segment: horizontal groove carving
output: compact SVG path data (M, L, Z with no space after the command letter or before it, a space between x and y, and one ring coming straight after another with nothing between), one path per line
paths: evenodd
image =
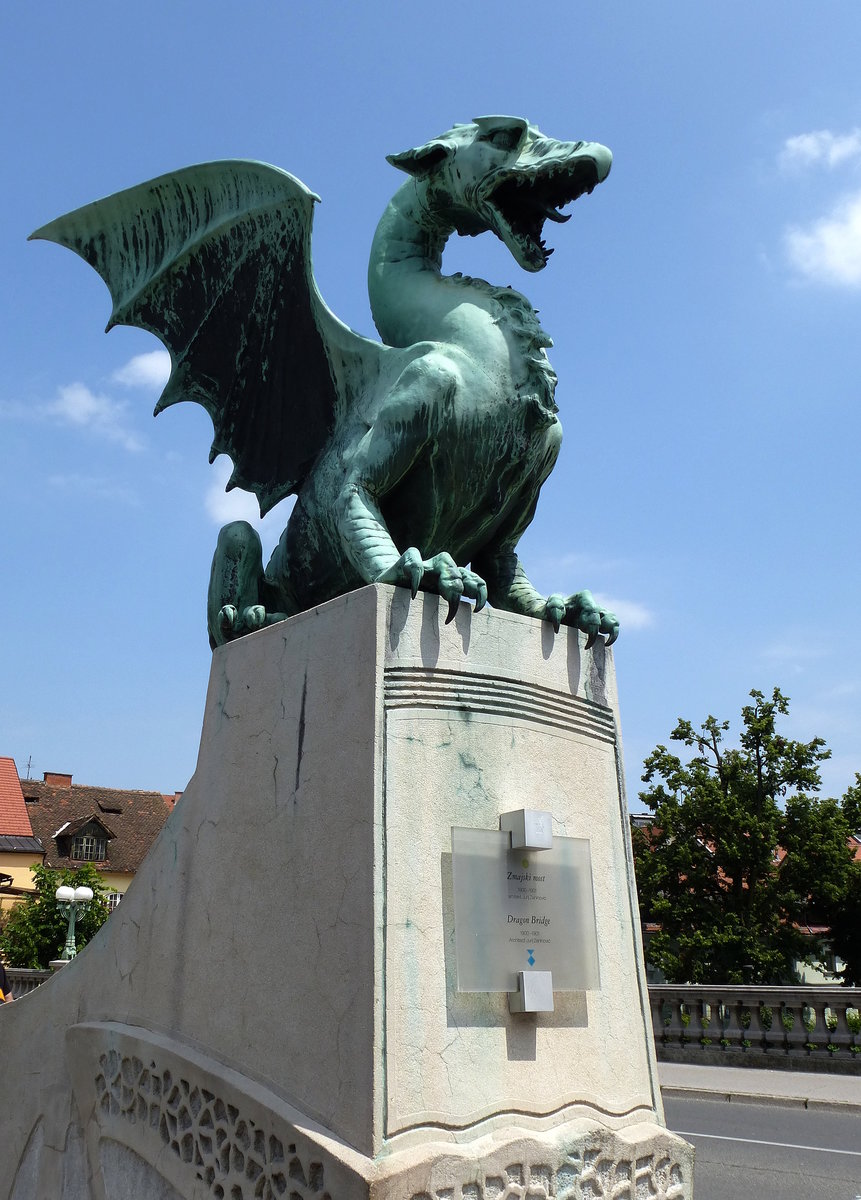
M395 667L385 672L385 697L387 709L425 709L471 711L517 719L552 727L615 744L615 726L612 710L602 705L536 685L493 676L479 676L451 670L432 668Z

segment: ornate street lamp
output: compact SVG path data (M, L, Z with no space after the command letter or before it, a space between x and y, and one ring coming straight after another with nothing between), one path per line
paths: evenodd
M67 885L62 885L56 891L55 895L61 912L68 917L68 928L65 946L58 962L67 962L72 960L76 955L75 927L78 914L84 915L88 908L94 894L91 888L84 886L73 888Z

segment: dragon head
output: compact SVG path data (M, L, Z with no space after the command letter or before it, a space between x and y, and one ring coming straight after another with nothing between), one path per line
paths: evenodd
M559 210L607 178L612 160L611 152L600 143L556 141L522 118L507 116L485 116L455 127L421 146L387 158L390 163L425 184L423 200L430 214L442 224L466 236L492 230L506 245L520 266L531 272L543 269L552 251L542 239L546 220L561 223L570 218Z

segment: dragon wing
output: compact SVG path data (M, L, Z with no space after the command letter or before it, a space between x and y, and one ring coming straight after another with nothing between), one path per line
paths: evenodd
M320 296L311 270L310 241L315 195L293 176L275 167L251 161L227 160L193 166L126 190L69 213L35 231L30 237L51 240L74 250L102 276L111 294L113 309L107 330L118 324L142 327L157 336L170 351L172 371L154 413L182 400L199 402L211 416L215 431L210 458L226 452L235 464L227 489L238 486L256 493L262 515L300 486L344 409L356 400L350 394L352 380L376 376L385 348L352 332L332 315Z

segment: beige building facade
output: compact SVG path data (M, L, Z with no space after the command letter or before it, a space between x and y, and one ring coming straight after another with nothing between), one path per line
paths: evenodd
M45 772L41 780L20 779L14 760L5 756L0 759L0 906L6 909L34 890L31 866L42 864L54 869L73 869L90 863L101 876L112 908L121 901L145 856L181 794L89 786L74 783L71 773Z

